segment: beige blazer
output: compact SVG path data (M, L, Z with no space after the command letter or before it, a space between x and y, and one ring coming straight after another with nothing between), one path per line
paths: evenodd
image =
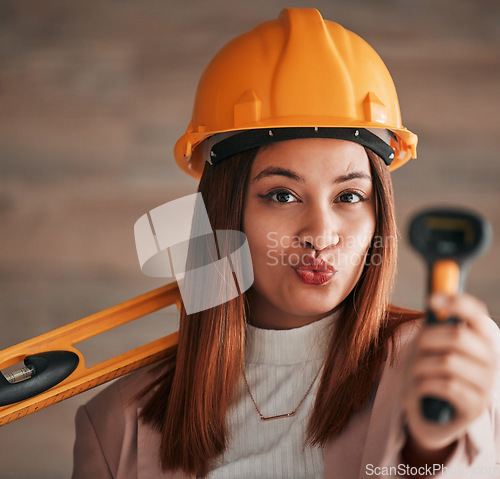
M74 449L74 464L73 479L191 479L195 478L178 471L162 472L159 463L158 453L160 437L156 431L138 417L144 402L135 400L136 393L154 379L154 368L150 366L116 381L79 409L76 418L76 439ZM386 363L376 392L362 411L352 418L345 431L324 447L324 479L365 479L377 477L405 477L401 474L406 472L400 458L400 452L405 441L405 436L399 400L404 353L393 367ZM494 397L488 410L471 425L446 464L445 477L457 478L500 479L500 381L497 381ZM418 328L414 326L405 326L397 340L403 352ZM492 321L492 334L499 336L498 328Z

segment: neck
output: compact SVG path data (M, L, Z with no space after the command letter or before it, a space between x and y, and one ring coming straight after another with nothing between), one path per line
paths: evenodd
M334 311L327 311L327 312L297 315L292 312L283 311L271 304L261 297L257 298L249 292L249 310L248 321L251 325L261 329L284 330L302 327L317 321L331 314Z

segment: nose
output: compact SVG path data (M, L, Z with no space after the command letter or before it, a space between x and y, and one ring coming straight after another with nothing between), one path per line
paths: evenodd
M312 211L306 212L305 223L299 235L300 242L307 248L313 248L317 253L339 244L340 240L339 230L340 226L339 220L330 209L319 208Z

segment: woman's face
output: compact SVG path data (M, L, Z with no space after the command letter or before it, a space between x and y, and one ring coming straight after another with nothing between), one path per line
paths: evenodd
M368 157L362 146L348 141L329 139L301 139L274 143L258 153L251 168L246 191L243 215L243 229L248 239L254 269L254 283L248 294L250 309L250 323L260 327L274 329L288 329L308 324L327 315L346 298L357 282L363 269L366 255L375 230L375 200Z

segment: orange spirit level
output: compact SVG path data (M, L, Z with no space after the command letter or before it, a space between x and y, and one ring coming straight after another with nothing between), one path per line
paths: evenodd
M161 338L88 368L81 352L73 346L78 343L175 303L181 309L181 299L177 283L172 283L37 337L11 347L0 352L0 371L24 361L25 367L6 375L0 374L0 426L8 423L104 383L162 358L168 349L177 343L177 332Z

